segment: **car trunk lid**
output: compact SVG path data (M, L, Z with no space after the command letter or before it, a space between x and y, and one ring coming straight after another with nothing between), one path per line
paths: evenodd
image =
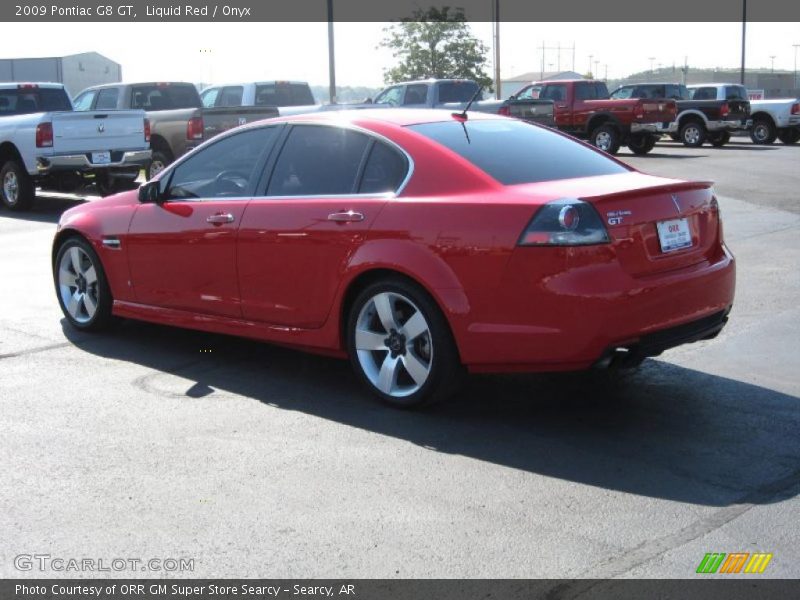
M53 113L52 122L54 136L53 143L53 154L63 154L93 152L98 153L122 150L143 149L149 146L144 137L144 111L136 110L115 111L71 112Z

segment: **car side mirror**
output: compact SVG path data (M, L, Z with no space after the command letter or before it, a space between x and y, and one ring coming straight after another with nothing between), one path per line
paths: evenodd
M373 99L371 97L367 97L364 101L363 103L367 104L371 104L373 103Z
M511 100L516 100L517 98L516 94L511 94L508 99Z
M138 198L140 203L157 203L162 199L160 194L159 181L150 181L140 186L138 193Z

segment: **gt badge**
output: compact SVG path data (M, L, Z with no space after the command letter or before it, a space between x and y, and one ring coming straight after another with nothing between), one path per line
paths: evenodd
M627 210L618 210L614 211L607 212L607 220L608 224L614 226L623 224L623 217L632 215L631 211Z

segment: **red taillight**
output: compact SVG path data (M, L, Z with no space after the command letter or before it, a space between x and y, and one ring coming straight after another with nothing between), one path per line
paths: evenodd
M510 107L506 105L507 106L501 106L498 111L498 114L504 116L510 116Z
M800 114L800 103L794 103L791 108L791 114Z
M51 122L42 122L37 125L35 136L36 144L36 148L53 147L53 130Z
M145 142L149 142L151 137L151 127L149 119L144 118L144 136Z
M30 83L21 83L23 84L18 84L18 89L38 89L38 84Z
M204 125L202 117L192 117L187 124L187 129L186 136L188 140L201 140L203 137Z
M722 117L725 117L729 115L730 111L729 105L726 101L721 107L720 112Z

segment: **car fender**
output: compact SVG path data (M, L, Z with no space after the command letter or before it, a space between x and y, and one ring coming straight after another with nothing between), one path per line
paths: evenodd
M701 111L697 109L687 109L678 114L677 121L680 127L684 121L691 117L697 117L701 119L706 127L708 123L708 119L706 115Z

